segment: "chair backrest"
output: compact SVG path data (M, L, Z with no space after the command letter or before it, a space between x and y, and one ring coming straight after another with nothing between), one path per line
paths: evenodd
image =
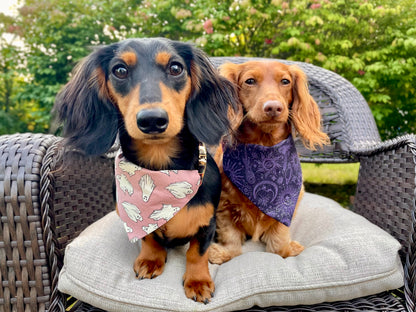
M352 162L357 161L353 153L363 149L367 146L373 145L381 142L378 130L373 116L366 101L357 89L349 82L338 74L314 65L308 63L274 59L277 61L290 65L297 65L305 72L308 77L309 89L310 93L318 104L322 115L324 131L328 134L331 140L331 144L321 149L314 151L307 150L299 141L296 146L303 162ZM217 67L227 62L239 64L252 60L273 60L273 59L246 57L213 57L209 60Z

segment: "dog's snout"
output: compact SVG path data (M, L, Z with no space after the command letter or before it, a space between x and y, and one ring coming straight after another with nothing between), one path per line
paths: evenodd
M168 115L166 111L160 108L153 108L149 109L143 109L138 112L136 116L138 128L144 133L149 134L154 134L163 133L167 129L169 121Z
M264 111L268 116L273 117L280 115L280 114L283 110L283 106L281 102L277 101L268 101L264 103L263 107Z

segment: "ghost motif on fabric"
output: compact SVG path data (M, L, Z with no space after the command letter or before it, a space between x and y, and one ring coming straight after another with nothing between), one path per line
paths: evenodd
M120 149L115 159L116 197L117 201L118 213L123 223L130 241L134 242L151 233L166 223L178 213L194 196L198 191L201 181L201 177L198 170L167 170L155 171L144 168L130 162L125 159Z

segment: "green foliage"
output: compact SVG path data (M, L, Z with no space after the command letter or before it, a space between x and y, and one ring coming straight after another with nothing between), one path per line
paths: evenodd
M318 163L320 164L308 163L301 163L302 171L303 178L305 182L313 184L334 184L338 185L351 184L357 184L359 169L360 163L336 164L326 164Z
M347 208L352 206L353 196L355 195L360 163L336 164L323 164L301 163L305 189L306 191L328 197L341 204L342 206Z
M252 1L246 0L223 3L225 8L230 7L229 15L223 15L227 10L221 9L217 12L206 9L205 13L213 22L213 34L203 34L195 41L205 43L204 48L212 55L232 55L261 56L309 62L336 72L352 82L366 98L375 117L380 133L384 139L391 138L404 133L416 132L416 99L415 94L416 76L416 8L412 0L393 1L389 0L376 0L370 1L354 0L348 1L342 0L286 1Z
M0 34L9 33L24 40L24 48L15 48L13 52L10 44L1 42L0 61L0 103L6 114L23 121L26 128L45 132L49 119L49 114L55 94L68 79L70 71L78 60L88 54L92 46L108 43L131 37L167 37L172 39L193 42L212 56L258 56L305 61L335 71L353 83L365 97L370 105L383 138L390 138L403 133L416 132L416 99L415 94L416 74L416 7L413 0L294 0L290 1L274 0L226 0L222 1L178 0L111 0L23 0L24 4L15 19L0 14Z

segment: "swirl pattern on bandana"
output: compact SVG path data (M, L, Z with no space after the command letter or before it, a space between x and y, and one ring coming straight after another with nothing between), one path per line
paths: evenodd
M223 164L224 172L234 185L255 205L265 214L290 227L290 225L302 185L302 173L299 159L292 136L290 135L287 139L271 147L264 146L253 144L240 144L235 147L224 147Z
M132 243L151 233L166 223L178 213L194 196L198 191L201 181L200 175L197 170L167 170L155 171L146 169L136 165L124 158L120 150L115 159L116 196L118 213L123 223L129 239Z

